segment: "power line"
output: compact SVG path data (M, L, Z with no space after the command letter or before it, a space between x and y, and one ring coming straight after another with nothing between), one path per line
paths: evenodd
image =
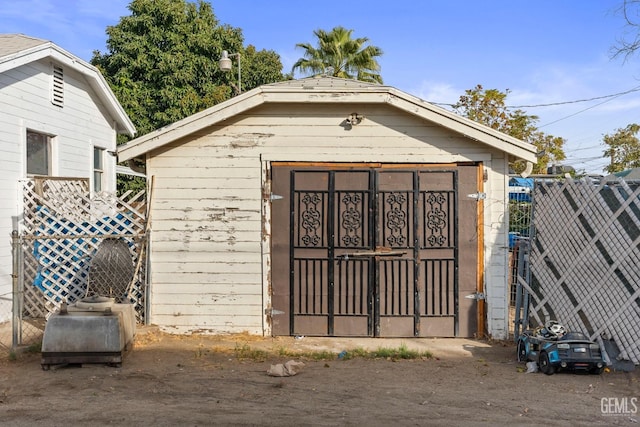
M618 97L619 96L635 92L640 91L640 86L633 88L626 91L613 94L596 97L589 98L570 101L565 101L552 103L542 104L527 105L511 106L507 106L507 108L530 108L543 107L572 104L584 102L588 102L596 100ZM596 105L601 105L600 103Z
M507 105L506 108L533 108L554 106L572 104L584 102L588 102L603 99L613 98L631 93L640 91L640 86L618 93L612 94L589 98L567 101L563 101L552 103L539 104L523 105ZM457 104L448 103L430 102L431 104L443 106L453 107ZM596 104L595 107L602 104Z
M565 160L571 161L572 163L579 162L583 163L586 162L605 160L608 161L609 158L604 157L602 156L582 157L575 157L567 156Z
M538 129L551 125L575 116L613 100L618 97L631 93L640 91L640 85L631 89L625 91L612 94L589 98L552 103L512 106L504 106L509 109L531 108L555 106L573 104L598 100L603 100L603 101L568 115L547 123L537 126ZM432 104L454 108L456 104L431 102Z
M538 129L544 127L545 127L550 125L577 115L594 108L610 101L614 99L615 98L610 98L591 106L578 111L569 115L560 118L542 125L538 126Z
M640 87L634 89L624 92L617 94L607 96L605 100L591 106L578 111L574 113L539 126L538 125L538 129L544 127L554 124L558 122L577 115L611 101L615 98L634 91L640 90ZM601 96L600 99L604 99Z
M601 148L604 146L601 144L597 144L599 145L595 145L586 147L578 147L571 150L569 151L572 152L583 151L596 149Z

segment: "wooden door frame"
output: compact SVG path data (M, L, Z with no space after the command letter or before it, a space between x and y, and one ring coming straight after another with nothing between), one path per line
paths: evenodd
M478 197L477 212L477 227L478 239L477 248L478 254L477 277L476 281L477 285L477 295L481 295L484 297L477 300L477 334L478 338L483 338L486 334L486 313L484 277L485 276L484 261L485 257L484 242L484 203L482 199ZM482 162L479 162L477 170L478 174L477 180L478 186L478 194L484 194L484 183L487 179L487 172Z

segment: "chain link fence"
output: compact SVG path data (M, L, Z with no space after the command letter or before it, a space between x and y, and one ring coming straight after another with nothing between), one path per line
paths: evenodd
M510 276L509 280L510 294L510 308L515 306L517 286L519 251L528 243L529 239L533 202L533 196L534 178L523 178L514 176L510 178L509 185L509 200L508 204L509 212L509 254Z

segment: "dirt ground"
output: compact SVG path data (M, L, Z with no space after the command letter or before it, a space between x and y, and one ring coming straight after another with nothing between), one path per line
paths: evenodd
M311 426L362 425L378 426L469 425L636 425L640 420L632 401L640 408L640 376L637 372L606 372L601 375L563 373L547 376L541 373L527 373L524 365L517 362L514 343L451 339L381 340L262 338L243 336L220 337L202 336L181 337L148 330L137 334L134 348L127 353L121 368L92 363L42 371L39 353L19 353L15 361L3 356L0 362L0 423L4 426L97 426L101 425L190 426L219 425ZM395 348L401 345L432 353L434 357L417 360L375 360L337 357L341 350ZM306 365L296 376L274 377L266 374L271 365L284 363L290 360L303 361ZM285 351L335 351L336 357L321 361L282 355ZM269 351L270 355L264 359L256 357L257 350ZM627 401L627 414L621 414L622 407L613 407Z

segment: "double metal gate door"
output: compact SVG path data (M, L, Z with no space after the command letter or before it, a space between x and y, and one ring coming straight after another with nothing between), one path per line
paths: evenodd
M475 330L475 312L465 300L462 312L460 297L461 259L476 261L464 267L464 276L473 276L473 283L467 285L466 293L474 293L477 263L477 210L472 200L465 219L461 215L459 190L462 170L460 166L439 167L409 166L353 168L274 165L272 169L272 192L278 196L272 205L272 314L272 328L275 335L356 336L406 337L417 336L460 336L460 324L464 324L464 336L470 336L469 327ZM463 178L474 181L470 185L476 188L477 166L468 167ZM470 235L462 237L475 243L460 246L461 230ZM461 257L461 249L471 252ZM470 223L461 228L461 220Z

